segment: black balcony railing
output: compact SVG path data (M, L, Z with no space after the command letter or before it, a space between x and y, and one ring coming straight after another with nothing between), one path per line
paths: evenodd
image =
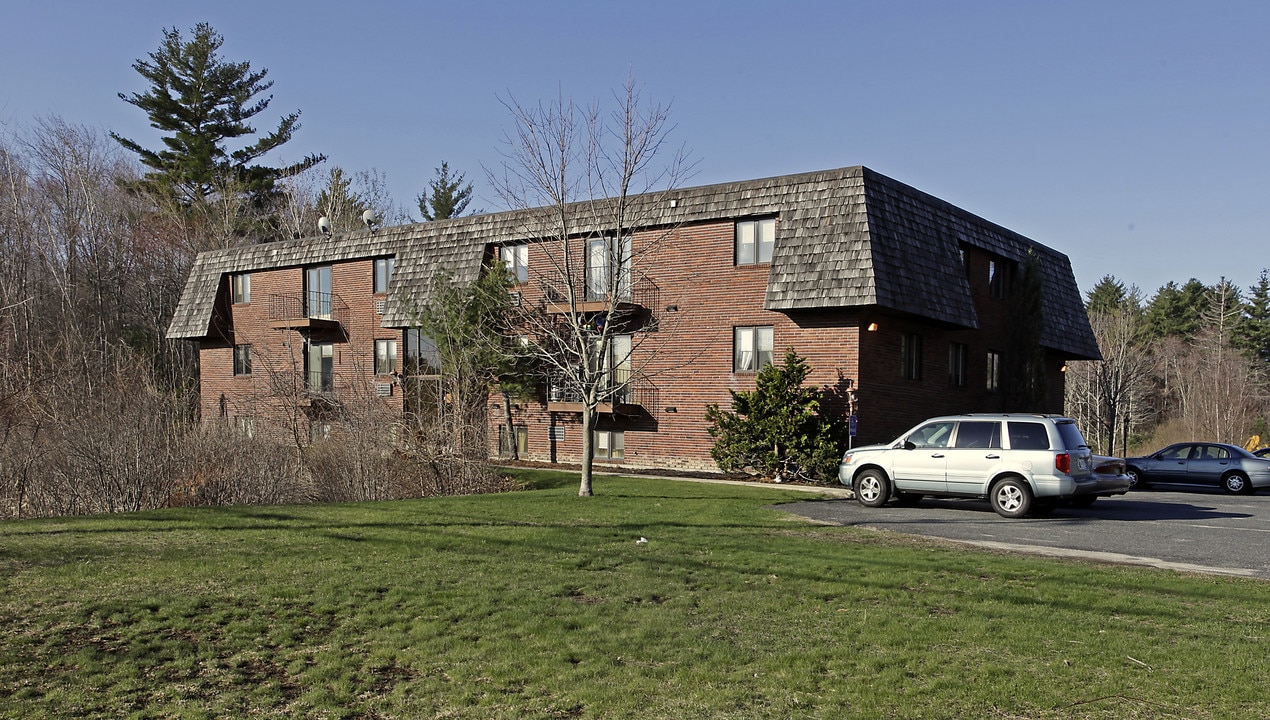
M572 297L582 310L592 310L596 308L585 308L587 304L607 303L609 299L607 283L601 283L594 278L576 277L571 283L543 281L542 286L543 294L549 304L556 307L558 312L567 312L570 295L567 288L572 287ZM612 296L612 306L617 307L624 305L636 306L655 311L660 300L660 288L650 279L641 275L631 281L619 284Z
M268 313L270 322L296 321L301 320L334 322L345 328L348 328L349 306L336 294L327 292L303 291L294 293L271 294L268 299Z
M614 380L602 389L599 403L601 411L623 412L642 408L647 414L656 414L659 397L658 388L645 377L636 375L623 382ZM548 405L565 406L580 405L583 401L582 394L573 383L568 382L562 375L553 375L548 378L547 391Z

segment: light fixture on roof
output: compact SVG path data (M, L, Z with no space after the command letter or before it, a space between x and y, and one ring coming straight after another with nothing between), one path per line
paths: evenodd
M332 233L332 227L329 218L325 216L320 216L317 223L319 232L323 235L329 238Z
M374 234L379 224L379 221L374 211L375 210L367 209L362 213L362 220L369 230Z

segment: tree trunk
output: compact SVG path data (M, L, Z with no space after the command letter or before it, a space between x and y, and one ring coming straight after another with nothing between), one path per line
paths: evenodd
M582 449L580 485L578 495L584 497L593 496L592 473L594 454L594 434L593 430L595 422L594 409L588 403L584 403L582 413Z
M510 394L504 391L502 394L504 403L506 435L509 441L510 460L519 460L517 439L514 428L511 403L512 399Z

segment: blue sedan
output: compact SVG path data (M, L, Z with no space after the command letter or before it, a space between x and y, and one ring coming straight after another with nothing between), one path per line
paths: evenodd
M1126 471L1135 489L1154 484L1181 484L1211 486L1219 486L1229 493L1253 493L1258 489L1270 487L1270 458L1258 457L1238 446L1216 443L1189 442L1173 444L1149 456L1125 458Z

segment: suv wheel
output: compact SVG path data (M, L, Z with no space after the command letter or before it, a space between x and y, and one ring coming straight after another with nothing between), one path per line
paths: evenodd
M1020 518L1026 516L1031 509L1033 502L1033 496L1029 485L1021 479L1016 477L1007 477L993 486L990 495L991 506L1000 515L1007 518Z
M877 470L870 469L863 472L856 478L854 490L857 501L862 505L868 507L881 507L889 498L890 490L888 482L883 474Z

